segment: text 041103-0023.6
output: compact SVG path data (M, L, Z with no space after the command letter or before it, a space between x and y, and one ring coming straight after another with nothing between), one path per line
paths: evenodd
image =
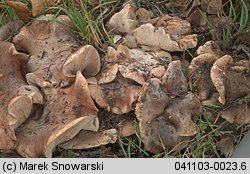
M211 162L205 161L207 162L175 162L175 170L179 171L181 170L186 171L190 171L190 170L194 171L199 170L233 170L233 171L237 170L241 170L243 171L247 169L247 165L246 162Z

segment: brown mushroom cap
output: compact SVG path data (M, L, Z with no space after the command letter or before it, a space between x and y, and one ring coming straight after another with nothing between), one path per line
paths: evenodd
M192 116L200 114L202 111L202 106L200 102L192 93L188 93L186 96L178 97L174 98L169 101L163 114L168 121L173 124L176 129L178 135L181 136L191 136L196 134L198 130L198 128L196 124L192 121Z
M204 45L200 46L197 50L197 54L199 55L204 54L211 54L219 58L220 57L221 57L226 53L223 53L223 52L217 43L213 41L207 41Z
M148 80L143 86L140 93L139 94L138 101L136 105L135 112L137 119L142 123L146 123L150 122L164 112L165 106L166 106L168 101L168 97L162 89L161 86L161 82L159 79L155 78Z
M153 47L160 48L167 51L181 51L181 50L177 42L172 40L169 34L166 33L163 27L156 28L151 24L150 23L142 25L135 30L134 35L134 36L136 40L139 45L143 45Z
M132 81L131 80L123 78L120 74L118 74L115 80L114 79L111 83L100 85L89 85L90 92L92 97L97 103L100 107L104 108L108 111L111 111L116 114L124 114L130 112L132 109L132 105L136 99L140 89L142 87L135 84L134 85Z
M135 30L134 35L135 38L138 44L147 46L159 48L164 50L172 52L177 51L182 51L190 48L194 48L197 44L197 40L196 35L180 36L173 40L169 34L167 33L163 27L159 27L157 28L153 26L154 25L147 23L149 24L146 24L142 25Z
M89 45L85 45L79 49L73 54L69 57L63 66L63 72L65 76L69 77L73 77L75 76L77 71L79 70L83 71L83 74L87 77L95 76L100 70L100 57L97 51L93 46Z
M14 37L13 41L17 47L19 47L27 51L30 56L30 59L28 63L26 68L27 72L35 72L48 70L47 74L49 77L50 71L49 67L60 63L63 65L68 57L70 57L80 46L79 41L74 33L74 31L65 25L62 25L57 22L50 22L49 18L52 19L55 17L51 15L45 15L41 20L37 21L33 21L30 26L26 26L22 28L20 32ZM71 23L67 16L61 15L55 19L68 25ZM44 79L49 79L45 75Z
M221 112L221 117L225 119L231 123L236 123L234 124L241 125L248 124L250 121L250 103L244 103L242 104L230 107L226 109Z
M114 32L123 34L130 33L134 30L137 24L137 23L135 20L135 12L133 7L129 4L127 4L121 11L113 15L109 21L107 25L108 28Z
M28 55L21 53L17 52L13 44L6 42L0 42L0 49L3 51L0 54L0 88L1 86L0 95L0 136L1 138L0 149L13 149L15 146L16 137L15 136L15 129L21 125L29 116L31 112L33 103L38 102L38 103L43 101L43 98L37 88L33 87L27 85L24 78L23 78L21 70L24 63L28 62ZM27 87L34 89L25 92L21 89Z
M105 61L111 63L113 63L117 61L117 50L116 52L115 48L109 46L107 49L107 53L105 57Z
M154 119L149 123L140 123L140 131L142 139L143 142L147 150L154 153L158 153L164 149L166 148L169 150L173 149L181 140L182 139L177 133L174 126L167 121L164 116L160 116Z
M136 82L142 85L144 84L144 82L151 78L156 77L160 78L164 73L165 69L164 65L166 65L166 63L170 61L171 57L168 52L151 52L149 53L139 49L128 49L127 47L119 45L117 49L118 55L119 72L121 73L123 77L134 80Z
M97 147L111 143L115 143L116 142L118 137L118 133L116 129L108 129L110 130L106 130L98 132L89 131L83 130L77 135L72 139L60 145L60 147L64 148L65 149L87 149Z
M39 104L43 104L44 102L43 96L42 95L37 87L29 85L25 85L21 86L18 90L17 95L20 96L26 96L30 98L32 102L32 103Z
M213 83L217 90L220 95L219 99L218 99L220 103L224 104L227 102L229 102L241 97L243 97L249 94L250 90L250 82L249 71L250 63L249 61L245 61L233 62L233 58L229 55L225 55L216 61L213 66L211 70L211 78Z
M167 34L172 35L186 35L191 33L191 26L189 22L178 17L171 17L168 15L161 15L158 21L155 26L158 27L164 27L165 30Z
M216 91L215 87L212 82L210 75L210 71L214 63L214 62L219 58L212 54L202 54L198 56L194 58L193 58L188 68L188 75L189 79L192 84L192 88L196 88L199 96L200 100L204 100L208 98L212 93Z
M119 64L114 63L116 64L109 63L105 63L102 70L101 69L101 73L96 76L96 78L98 82L98 84L104 84L112 82L116 77L117 74L119 70L118 65Z
M98 131L99 125L97 115L97 109L94 104L91 98L86 79L83 76L78 70L74 84L68 87L59 87L55 88L51 87L42 89L47 99L44 108L41 108L41 113L37 112L27 121L23 125L18 131L18 136L17 134L18 142L17 151L23 156L35 157L42 156L51 157L52 153L54 147L59 144L72 138L82 129L87 130Z
M79 131L83 129L95 131L99 130L98 129L98 121L97 117L90 116L86 116L75 119L70 122L65 122L60 125L54 125L51 122L51 126L43 123L42 118L39 122L33 118L27 123L17 132L18 144L17 148L17 152L24 157L52 157L52 153L54 148L59 144L69 140L75 136L76 136Z
M162 87L164 91L168 94L172 96L178 96L182 94L187 92L188 90L187 80L183 72L182 73L181 61L177 60L176 61L172 61L169 65L168 68L163 76L162 81Z

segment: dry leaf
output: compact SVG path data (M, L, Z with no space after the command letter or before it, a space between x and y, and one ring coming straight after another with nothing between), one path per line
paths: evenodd
M58 0L31 0L32 8L32 16L35 17L36 17L44 13L47 8L52 6L56 3L57 3Z
M9 6L13 8L17 16L26 23L30 21L31 13L31 12L27 6L28 5L23 4L25 3L13 1L8 0L7 3Z

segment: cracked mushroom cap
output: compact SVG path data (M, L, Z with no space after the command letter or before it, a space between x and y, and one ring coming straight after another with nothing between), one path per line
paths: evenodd
M138 95L138 101L136 105L135 112L137 119L142 123L146 123L150 122L161 114L163 113L168 101L168 97L162 89L161 86L161 82L158 78L155 78L148 80L143 86L139 94Z
M46 101L44 106L31 117L18 129L17 134L18 145L17 148L17 152L23 156L28 157L38 157L40 156L51 157L53 150L57 145L69 140L75 136L81 129L86 130L97 131L99 128L99 122L97 117L97 109L94 104L93 100L91 98L86 79L83 76L79 70L77 73L75 82L71 86L62 88L59 87L55 88L44 88L43 90L47 100Z
M155 27L151 24L150 23L142 25L135 30L134 35L135 39L140 46L146 46L161 49L172 52L179 51L183 51L187 49L196 47L197 43L197 39L195 34L191 35L181 36L179 35L172 39L172 37L167 33L163 27Z
M60 145L60 147L64 148L65 149L87 149L97 147L104 145L106 145L112 143L112 144L116 142L118 137L118 133L116 129L108 129L110 130L106 130L98 132L88 131L84 130L80 131L78 135L77 135L72 139Z
M165 71L165 67L164 67L171 57L168 52L156 52L148 53L140 49L129 49L126 47L121 45L117 48L118 56L119 72L121 73L123 77L133 80L138 83L142 85L149 79L155 77L161 78Z
M250 90L250 79L249 72L250 62L246 60L239 61L237 62L233 62L233 58L229 55L225 55L216 61L213 66L211 70L211 78L214 85L219 94L220 95L218 99L220 103L224 104L227 102L233 101L238 98L243 97L249 94Z
M176 146L180 143L182 139L177 133L175 127L166 120L164 116L160 115L160 116L154 119L149 123L140 123L140 133L144 144L146 149L151 152L156 154L160 152L164 149L166 148L169 150L173 149Z
M163 114L168 121L173 124L176 129L178 135L181 136L192 136L196 134L198 130L198 126L192 121L192 116L199 115L202 111L202 106L199 100L192 93L188 93L186 96L178 97L175 98L170 100L167 105Z
M136 27L137 23L135 19L136 18L135 13L135 11L133 7L129 4L127 4L121 11L113 15L109 21L107 25L108 28L114 32L120 34L124 34L131 33Z
M162 78L162 87L164 91L168 94L172 96L178 96L184 93L187 93L188 89L187 79L182 71L181 62L180 60L175 60L177 61L172 61L169 65L165 73Z
M212 82L210 75L210 71L214 63L214 62L219 58L212 54L206 53L193 58L188 68L188 76L190 81L192 85L192 88L196 88L198 93L199 98L200 100L204 100L210 97L211 94L216 91L214 84Z
M234 123L238 125L242 125L247 124L250 122L250 103L244 103L242 104L230 107L226 109L221 112L221 117L230 122L230 123Z
M100 85L89 85L90 92L92 97L98 105L108 111L112 111L113 113L121 115L130 112L132 109L132 104L134 103L141 88L141 86L134 84L131 80L123 78L120 74L118 74L115 80L114 79L111 83Z
M63 66L63 72L65 76L70 77L75 77L77 71L81 70L85 76L85 77L89 77L94 76L100 71L100 57L97 51L93 46L89 45L85 45L79 49L73 54L69 57Z

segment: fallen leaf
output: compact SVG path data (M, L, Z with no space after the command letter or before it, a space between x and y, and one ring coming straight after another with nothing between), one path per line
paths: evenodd
M48 7L50 7L57 3L58 0L31 0L32 8L32 16L35 17L36 17L44 13Z
M20 2L7 0L7 5L14 9L15 12L18 17L26 23L30 21L31 13L31 12L27 6L28 5L23 4L25 3Z

